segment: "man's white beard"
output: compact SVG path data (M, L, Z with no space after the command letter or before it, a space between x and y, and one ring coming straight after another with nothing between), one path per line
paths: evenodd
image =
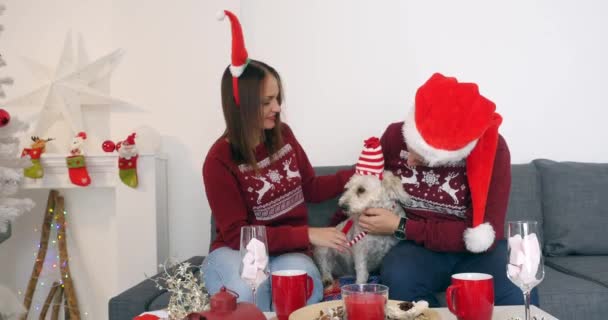
M119 149L119 153L120 157L127 159L129 159L137 155L137 149L134 145L132 146L123 146Z

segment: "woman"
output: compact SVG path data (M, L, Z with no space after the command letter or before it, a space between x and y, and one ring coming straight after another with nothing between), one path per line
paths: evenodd
M280 115L283 97L280 77L276 70L263 62L247 59L246 54L241 64L234 59L236 50L244 51L244 47L235 49L233 44L233 64L226 69L222 79L222 106L227 129L209 150L203 166L203 177L206 193L216 225L217 235L211 246L211 251L203 264L203 277L210 294L214 294L223 286L237 292L241 301L253 301L251 288L239 277L240 258L240 227L250 225L265 225L267 233L270 271L293 269L305 270L314 280L314 291L308 303L315 303L321 300L323 290L319 272L309 255L311 245L332 247L341 250L346 250L347 242L344 234L334 228L308 228L306 202L319 202L338 196L353 170L344 171L332 176L316 177L308 158L289 127L281 122ZM271 301L270 283L267 279L256 291L256 301L259 308L265 311L270 311ZM231 13L225 12L231 19L234 35L235 29L241 30L237 20Z

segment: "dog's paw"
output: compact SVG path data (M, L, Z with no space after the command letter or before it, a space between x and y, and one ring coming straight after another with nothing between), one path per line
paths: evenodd
M324 288L328 288L334 285L334 280L333 278L329 278L325 277L322 279L322 283Z
M327 280L329 279L322 281L323 285L323 293L324 297L325 297L338 294L341 292L339 280Z

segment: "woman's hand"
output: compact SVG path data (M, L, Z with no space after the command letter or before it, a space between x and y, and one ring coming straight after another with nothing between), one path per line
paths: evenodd
M313 245L318 246L330 247L339 251L344 252L349 250L348 243L346 235L337 229L333 227L329 227L325 228L309 228L308 231L310 241Z
M371 208L367 209L359 219L359 224L362 229L368 233L386 235L391 235L395 232L399 225L400 217L396 215L388 209L378 208Z

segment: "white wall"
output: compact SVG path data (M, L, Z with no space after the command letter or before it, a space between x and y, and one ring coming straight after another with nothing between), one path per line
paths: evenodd
M83 33L90 57L95 58L120 47L127 52L113 77L112 94L148 110L143 114L115 112L112 117L112 138L123 137L140 124L154 126L163 136L163 150L169 154L170 226L172 255L181 258L207 253L209 210L201 183L200 169L207 150L223 129L219 89L221 73L229 61L230 40L228 23L215 21L215 12L223 7L231 9L241 16L250 57L268 62L277 68L284 79L287 99L285 107L287 118L314 165L347 164L356 161L363 138L380 135L388 123L401 120L411 105L416 89L435 71L478 83L483 94L495 101L505 121L500 130L510 145L513 162L525 162L538 157L566 160L608 162L608 153L603 147L608 136L605 121L608 115L605 75L608 71L608 22L604 18L608 13L608 4L602 1L510 1L506 2L454 1L247 1L73 0L5 0L8 9L0 19L5 28L0 40L1 52L10 65L0 70L15 76L15 86L5 89L11 98L35 87L19 60L19 56L31 57L51 66L56 65L66 32L70 29Z
M243 18L249 41L250 55L271 62L279 69L286 81L290 120L314 164L334 164L354 161L362 139L371 134L381 134L387 123L402 119L412 103L416 88L437 71L479 84L483 94L495 101L505 121L500 130L510 144L513 162L526 162L539 156L560 160L607 161L608 153L601 147L608 136L603 118L608 116L605 75L608 71L608 23L604 18L608 12L608 4L601 1L508 1L498 2L476 1L308 1L297 5L292 2L278 1L263 2L247 1L242 4ZM343 152L335 152L339 143Z

